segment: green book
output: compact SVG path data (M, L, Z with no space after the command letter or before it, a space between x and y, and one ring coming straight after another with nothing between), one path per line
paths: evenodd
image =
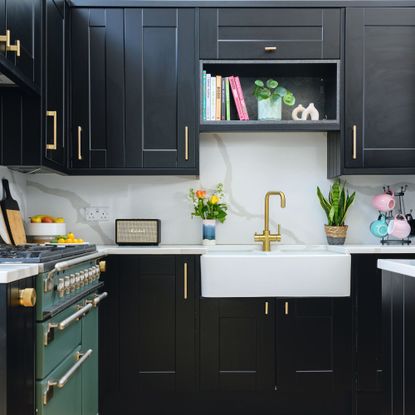
M202 120L206 120L206 70L203 70L202 79Z
M230 78L226 77L225 85L226 103L226 120L230 120L230 92L229 83L229 79Z

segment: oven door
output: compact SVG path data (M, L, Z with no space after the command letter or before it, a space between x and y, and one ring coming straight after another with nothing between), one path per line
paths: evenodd
M65 360L44 379L36 383L36 413L39 415L74 415L82 414L82 373L83 367L95 353L92 349L85 350L78 346L72 352Z

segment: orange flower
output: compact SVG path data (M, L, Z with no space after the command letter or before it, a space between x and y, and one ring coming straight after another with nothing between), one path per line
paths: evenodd
M197 190L195 193L197 198L200 199L201 199L205 198L206 194L206 191L202 190Z

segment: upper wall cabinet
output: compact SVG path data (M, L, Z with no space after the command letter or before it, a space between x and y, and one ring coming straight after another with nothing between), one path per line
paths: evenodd
M41 0L0 0L0 71L4 73L16 83L27 87L31 90L39 93L40 83L40 53L41 21Z
M228 8L224 9L200 9L200 58L205 59L338 59L340 55L340 43L341 9L320 9L292 8L288 9L278 8L267 9L243 8Z
M329 176L344 174L415 174L415 96L412 92L415 88L415 8L351 8L346 10L345 88L345 121L344 136L329 136ZM390 93L386 92L387 87L391 88Z
M73 9L71 23L71 104L70 141L70 171L76 174L196 174L198 170L198 138L196 132L196 94L195 9L124 9L112 8L108 9Z

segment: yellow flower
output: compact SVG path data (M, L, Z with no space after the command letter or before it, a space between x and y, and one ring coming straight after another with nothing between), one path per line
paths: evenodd
M219 197L215 195L212 195L210 199L210 203L213 205L217 204L219 201Z

